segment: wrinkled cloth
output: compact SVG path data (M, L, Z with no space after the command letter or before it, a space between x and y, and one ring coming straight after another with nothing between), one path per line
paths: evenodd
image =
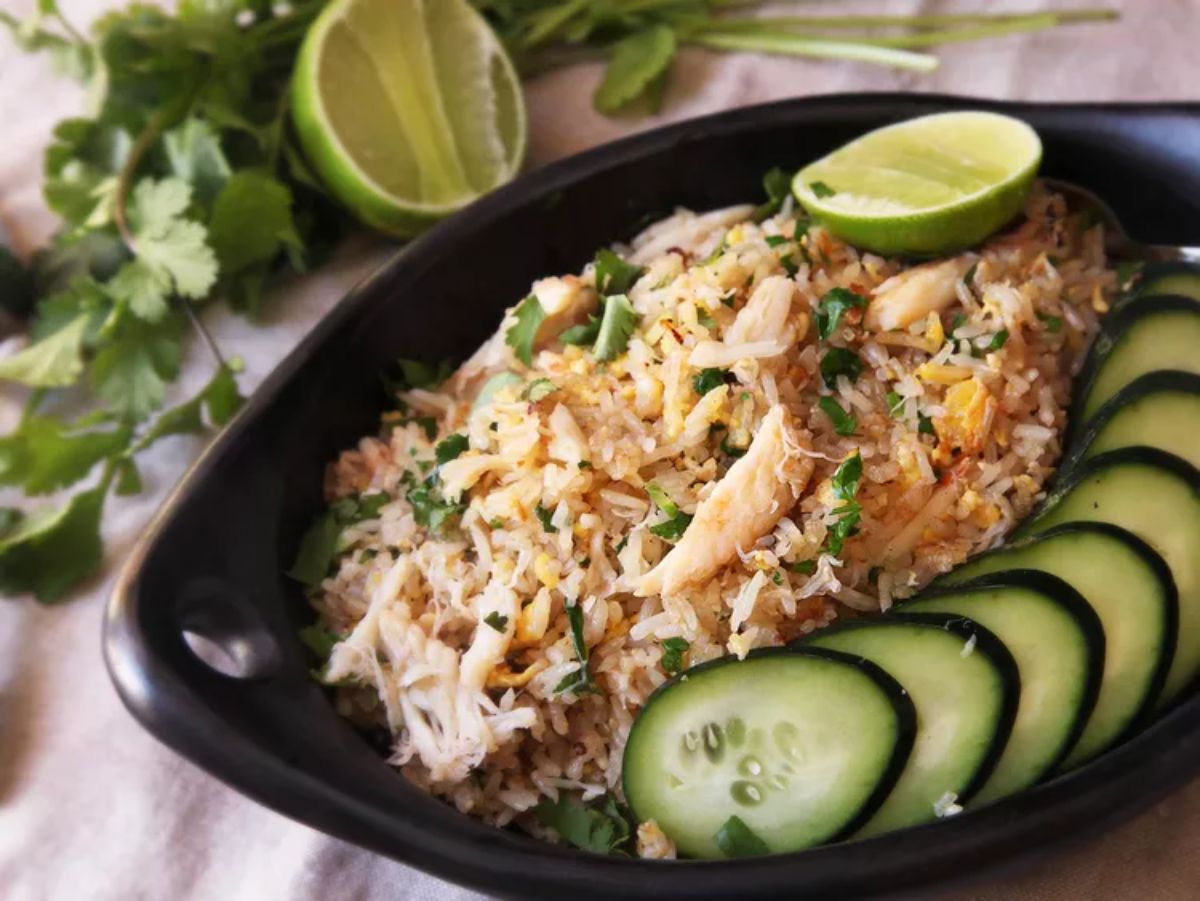
M122 708L106 676L100 653L101 614L116 571L166 493L204 444L198 437L166 439L145 456L143 494L111 501L103 530L107 549L103 573L58 606L42 607L28 597L0 600L0 896L12 901L51 899L247 899L459 899L479 896L296 824L236 794L155 742ZM541 76L526 86L531 130L530 167L657 124L753 103L802 95L862 90L951 92L989 98L1054 101L1179 100L1195 97L1200 74L1194 39L1200 32L1200 5L1184 0L1151 3L1129 1L1118 25L1093 25L944 47L939 72L926 76L846 63L685 52L675 68L660 114L646 118L603 118L590 105L600 66L580 65ZM1200 783L1194 783L1135 820L1049 860L940 895L948 899L1179 899L1196 897L1200 876ZM54 76L46 61L22 57L0 33L0 223L15 249L27 255L56 227L40 198L40 160L54 122L81 109L81 92ZM214 308L206 320L225 351L246 360L245 388L256 385L356 281L394 251L378 240L353 241L323 270L276 289L259 328ZM969 10L967 3L841 2L804 4L801 13L927 13ZM206 380L210 365L200 347L192 347L172 399L187 396ZM116 4L103 0L59 0L67 15L80 24ZM8 430L17 416L12 398L0 397L0 429ZM1008 10L1095 4L1029 3L987 5ZM3 0L5 10L26 14L36 0Z

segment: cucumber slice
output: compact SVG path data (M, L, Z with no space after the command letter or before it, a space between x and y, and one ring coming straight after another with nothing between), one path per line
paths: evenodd
M1138 445L1158 448L1186 460L1194 466L1200 466L1200 375L1176 370L1162 370L1143 375L1127 385L1100 407L1089 421L1060 470L1069 470L1081 460L1112 450Z
M1079 381L1080 386L1071 416L1072 434L1077 435L1106 401L1139 376L1155 370L1176 369L1187 372L1200 372L1200 355L1195 351L1200 345L1200 302L1185 296L1146 296L1112 313L1106 320L1089 354Z
M849 621L823 630L806 639L805 645L830 649L858 656L875 663L896 679L911 697L917 713L916 739L906 767L881 807L856 835L862 837L934 820L937 802L948 793L962 804L983 784L1002 751L1012 725L1020 690L1016 664L1008 650L988 631L963 617L937 614L913 615L895 614L884 618Z
M972 582L904 603L900 609L905 612L944 612L968 617L991 631L1010 650L1019 670L1020 700L1007 745L989 778L975 796L976 804L992 801L1031 786L1052 772L1068 754L1081 733L1096 700L1103 661L1103 633L1098 619L1086 601L1062 580L1041 572L1015 570L984 576Z
M1150 546L1127 531L1105 523L1071 523L1054 528L1043 535L1012 544L973 559L937 580L935 587L946 587L964 583L983 575L1015 569L1030 569L1055 575L1075 588L1098 613L1105 635L1105 655L1099 695L1083 733L1064 762L1063 770L1079 765L1125 737L1151 708L1159 695L1174 653L1178 611L1175 587L1165 562Z
M915 727L914 706L894 679L872 664L827 650L780 648L754 652L745 659L723 658L689 669L655 692L638 716L630 732L623 759L625 796L638 821L654 819L684 855L703 858L723 857L713 837L731 816L737 816L775 853L800 850L846 834L871 816L894 784L911 752Z
M1200 265L1179 261L1176 262L1153 263L1146 266L1126 302L1145 296L1165 294L1178 295L1200 300Z
M1178 636L1176 648L1157 707L1161 707L1176 699L1200 671L1200 472L1186 461L1157 449L1135 447L1112 451L1090 458L1071 471L1030 520L1017 529L1016 538L1041 533L1061 524L1075 521L1108 522L1132 533L1150 545L1168 563L1178 595Z

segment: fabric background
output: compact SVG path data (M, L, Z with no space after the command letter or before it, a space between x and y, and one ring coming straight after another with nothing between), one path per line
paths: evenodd
M0 602L0 896L15 901L39 899L439 899L479 897L291 822L241 797L161 747L135 724L120 705L104 671L99 646L101 614L115 572L162 498L203 445L197 438L163 440L144 461L145 493L111 503L105 525L106 565L103 574L61 606L43 607L24 597ZM603 119L589 105L599 68L585 65L547 74L527 86L531 128L530 168L639 129L732 107L797 95L866 90L938 91L1001 99L1093 101L1195 99L1200 78L1200 3L1128 1L1120 23L945 47L939 72L924 77L852 64L685 52L673 76L661 115L639 119ZM1197 897L1200 883L1200 783L1194 783L1139 818L1046 863L946 896L955 899L1180 899ZM55 121L80 109L80 92L54 76L44 61L21 57L0 34L0 222L14 248L28 254L56 227L40 200L40 155ZM346 290L393 250L380 242L365 239L345 248L331 265L274 293L261 329L214 309L207 321L225 350L248 361L242 385L251 389L339 299ZM805 3L803 11L900 13L964 11L969 4L880 2ZM188 395L207 379L208 359L194 347L175 397ZM115 5L111 0L60 0L78 25ZM0 428L6 431L15 419L15 401L0 396ZM1073 6L1073 3L988 3L991 10ZM0 0L11 12L26 13L36 0Z

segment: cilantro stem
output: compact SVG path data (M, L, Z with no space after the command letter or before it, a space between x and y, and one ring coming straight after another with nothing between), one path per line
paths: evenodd
M769 54L852 60L915 71L928 72L937 68L938 62L934 56L862 42L848 42L781 32L753 32L704 30L684 37L684 42L717 50L748 51Z
M137 255L136 241L128 222L126 206L136 172L145 154L161 135L165 127L166 119L165 108L159 107L149 118L135 140L119 174L113 201L113 219L122 241L132 254Z
M1018 13L998 13L906 15L792 16L758 18L721 18L712 20L711 25L723 31L745 27L754 30L766 27L799 29L812 28L827 30L852 30L899 27L917 29L997 23L1009 24L1023 20L1053 18L1056 24L1073 24L1112 21L1119 17L1115 9L1103 7L1076 10Z
M58 21L71 40L80 45L86 47L89 43L87 39L81 32L77 30L69 20L56 5L53 9L54 18Z

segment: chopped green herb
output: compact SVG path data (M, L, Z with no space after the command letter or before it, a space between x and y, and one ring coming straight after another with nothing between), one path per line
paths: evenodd
M445 360L433 365L421 361L405 359L400 359L396 362L402 372L403 387L413 389L436 389L453 371L454 367L451 361Z
M505 521L501 518L493 518L487 522L489 527L494 530L505 528Z
M863 467L861 455L857 451L849 456L839 465L831 479L832 487L837 498L844 501L852 501L856 495L863 472Z
M603 296L626 294L643 272L641 268L625 261L611 250L601 249L596 255L594 259L596 291Z
M844 313L852 309L865 309L868 304L868 298L844 288L836 287L825 293L818 303L815 315L819 339L826 340L834 333Z
M1145 265L1143 261L1124 261L1116 264L1115 269L1119 286L1126 289L1141 272Z
M776 167L768 171L763 178L763 188L768 200L756 208L752 216L754 222L762 222L778 213L791 190L791 178L786 170Z
M1007 329L1002 329L994 334L989 343L982 349L986 352L999 351L1005 344L1009 337L1009 333Z
M438 431L438 427L436 419L431 416L419 416L400 420L401 425L413 423L419 426L424 432L428 440L432 441L436 438Z
M779 261L782 266L789 277L795 276L799 270L798 266L795 262L792 254L788 254L781 257Z
M767 855L771 853L766 843L745 824L737 815L730 817L721 827L713 839L727 858L741 858Z
M846 458L839 466L832 477L831 482L835 497L842 501L842 505L833 510L834 521L829 525L826 541L826 551L835 557L840 556L846 539L857 533L861 514L861 506L855 499L862 476L862 458L856 451L852 456Z
M932 435L936 434L932 420L927 416L923 414L918 414L918 433Z
M720 298L720 302L727 307L732 308L733 309L736 297L736 292L730 292Z
M591 461L585 460L580 460L576 466L581 470L590 470L594 468Z
M532 403L538 402L556 391L557 387L550 379L544 378L539 378L529 384L525 389L522 395L523 399L527 400Z
M579 664L578 669L564 677L554 689L554 693L572 693L578 696L587 693L601 693L601 689L593 680L588 662L589 652L583 633L583 613L581 605L577 602L566 606L566 611L572 642Z
M539 503L535 508L535 514L544 529L547 533L556 533L560 530L555 526L551 520L553 515L553 511L548 509Z
M662 640L661 664L665 674L672 675L678 674L683 668L683 655L689 649L690 644L686 639L679 637L672 637Z
M899 418L904 414L905 398L895 391L889 391L886 395L886 401L889 415L893 418Z
M810 575L814 573L816 569L816 560L806 560L791 562L784 562L783 565L791 571L799 574Z
M971 265L962 278L962 283L969 288L973 286L975 277L979 263L977 261Z
M704 368L693 377L692 384L695 391L698 395L703 396L725 383L728 370L717 368Z
M952 319L950 327L950 333L952 337L958 329L967 321L966 315L962 312L956 313Z
M835 196L837 192L822 181L814 181L809 184L809 188L814 195L819 198L825 198Z
M302 536L295 560L287 575L311 588L318 586L328 573L337 554L340 537L345 528L364 520L377 517L383 506L390 502L392 496L378 491L371 494L347 497L336 501L314 521Z
M506 344L513 349L514 355L527 366L532 364L533 347L538 330L546 315L541 303L536 296L531 294L521 301L515 311L516 323L507 330L505 338Z
M587 323L569 327L560 334L559 339L565 344L577 346L589 345L595 342L600 330L600 317L595 315L589 315Z
M727 435L720 443L720 450L728 456L736 459L745 455L747 448L738 447L730 444Z
M442 440L435 446L435 458L438 465L442 465L455 459L468 449L469 441L466 435L455 433Z
M692 515L683 513L661 487L652 482L647 484L646 489L649 496L662 513L669 518L664 522L651 526L649 530L653 534L665 540L676 540L680 538L693 519Z
M507 616L501 614L497 611L492 611L485 616L483 622L497 632L504 633L507 627L509 619Z
M861 359L851 350L844 348L830 348L821 359L819 366L822 377L826 386L832 388L836 386L837 376L845 375L851 382L855 382L861 373L863 366Z
M774 248L785 244L790 243L791 239L781 235L767 235L764 239L768 247Z
M783 577L781 573L777 570L772 573L771 578L774 584L779 585L783 584Z
M593 347L593 352L597 359L603 361L611 361L625 352L630 338L637 325L639 318L626 296L622 294L615 294L606 298L600 329Z
M328 660L335 645L345 639L345 635L336 633L326 629L317 624L313 624L298 630L297 634L300 640L323 665Z
M818 406L832 421L836 433L841 436L852 436L857 428L857 417L845 411L833 397L823 396L818 399Z
M629 536L625 535L615 547L615 552L618 554L622 552L627 545L629 540Z
M1060 317L1046 314L1038 312L1037 317L1044 323L1046 332L1051 334L1055 334L1061 331L1064 320Z
M608 855L624 855L632 852L632 831L629 818L615 799L607 793L601 801L586 805L561 791L557 802L544 797L533 810L542 825L553 829L565 843L581 850Z

